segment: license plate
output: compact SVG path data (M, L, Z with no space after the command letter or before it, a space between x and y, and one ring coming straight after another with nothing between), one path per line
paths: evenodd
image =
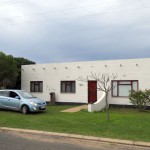
M41 106L41 109L44 109L45 107L46 106Z

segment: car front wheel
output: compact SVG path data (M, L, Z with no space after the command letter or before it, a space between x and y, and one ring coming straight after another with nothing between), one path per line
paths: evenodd
M29 107L27 105L23 105L21 111L23 114L28 114L29 112Z

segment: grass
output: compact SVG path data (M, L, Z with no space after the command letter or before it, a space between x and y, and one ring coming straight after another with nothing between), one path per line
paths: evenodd
M150 111L142 112L138 112L137 110L131 109L111 109L110 112L110 121L108 124L106 117L106 112L98 112L90 113L84 110L74 113L63 113L59 111L70 108L72 106L48 106L46 112L44 113L37 113L26 115L22 115L21 113L12 111L7 111L1 110L0 113L0 126L3 127L21 128L28 129L48 131L55 132L70 133L86 135L102 137L114 138L130 140L139 141L145 141L150 142Z

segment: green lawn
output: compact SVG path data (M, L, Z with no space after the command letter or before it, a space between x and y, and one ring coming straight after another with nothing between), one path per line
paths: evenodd
M150 111L144 112L138 112L137 110L129 109L111 109L110 112L110 121L108 124L106 117L106 113L104 112L100 112L90 113L84 110L79 112L73 113L63 113L59 111L72 107L70 106L48 106L46 112L44 113L40 113L34 114L24 115L18 112L9 111L5 111L1 110L0 113L0 126L3 127L22 128L27 129L31 129L48 131L57 132L70 133L95 136L104 137L123 139L133 140L138 141L146 141L150 142Z

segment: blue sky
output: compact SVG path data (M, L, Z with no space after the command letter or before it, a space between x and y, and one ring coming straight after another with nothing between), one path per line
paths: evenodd
M0 50L7 54L10 54L16 57L23 57L34 61L38 63L64 62L83 61L114 59L144 58L150 57L150 0L43 0L0 0Z

